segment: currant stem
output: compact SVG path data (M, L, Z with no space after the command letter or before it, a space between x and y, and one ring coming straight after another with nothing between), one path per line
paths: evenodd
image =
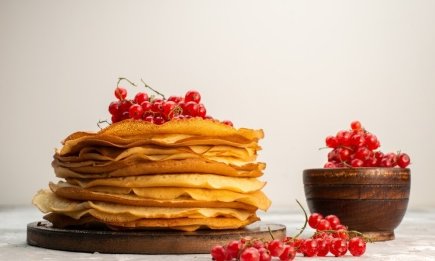
M268 227L268 231L272 239L273 241L274 239L274 237L271 230L269 226Z
M141 77L141 81L144 85L144 87L148 88L160 96L165 100L166 99L164 95L161 93L157 91L145 83L143 79Z
M298 234L297 234L292 238L296 238L298 237L302 234L306 227L308 222L308 216L305 209L304 208L300 202L296 199L296 201L300 207L303 211L305 216L305 222L303 226L300 230Z
M109 125L111 125L111 123L110 123L106 120L99 120L97 123L98 128L100 128L100 130L103 129L100 125L100 124L105 123Z
M345 230L347 231L342 231L339 233L345 233L349 235L354 234L352 235L358 236L362 238L367 242L373 243L372 242L374 241L371 238L371 237L364 236L364 234L358 231L354 230ZM323 230L321 231L316 231L314 235L317 235L322 233L337 233L337 230Z
M126 81L133 86L137 87L136 86L138 85L134 83L127 78L123 77L119 77L118 80L116 88L117 87L118 87L120 82L124 80Z

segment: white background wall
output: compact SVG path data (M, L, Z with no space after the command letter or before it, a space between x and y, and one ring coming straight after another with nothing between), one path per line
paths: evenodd
M55 178L50 164L53 151L68 134L77 130L97 130L96 121L109 117L107 107L112 98L117 76L126 76L136 81L142 77L151 85L167 94L182 94L189 89L199 89L211 115L221 119L231 119L237 126L263 128L266 134L260 158L269 164L264 179L268 181L266 191L274 202L273 209L296 208L295 198L303 200L302 169L322 166L326 158L326 151L319 151L326 136L347 127L351 120L359 119L368 130L378 135L385 151L404 150L412 157L412 188L410 208L435 206L434 192L435 102L435 1L168 1L29 1L0 0L0 127L0 204L29 204L34 193Z

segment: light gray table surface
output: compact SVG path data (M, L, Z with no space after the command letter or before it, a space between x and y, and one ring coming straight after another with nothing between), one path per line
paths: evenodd
M30 246L26 244L26 228L27 224L42 219L42 214L36 209L32 207L10 207L0 206L0 260L117 260L121 261L138 260L193 260L198 261L212 260L209 254L196 255L139 255L121 254L79 253L53 250L35 247ZM396 230L396 239L392 241L372 243L367 246L366 253L361 257L353 257L348 254L338 259L332 256L312 258L307 259L299 255L295 260L319 260L326 261L331 260L396 260L400 261L427 260L435 260L435 210L426 209L428 210L408 211L401 224ZM298 228L300 228L304 221L303 214L299 212L271 212L260 214L263 221L283 224L287 226L287 233L290 235L296 233ZM313 232L311 229L304 233L306 237Z

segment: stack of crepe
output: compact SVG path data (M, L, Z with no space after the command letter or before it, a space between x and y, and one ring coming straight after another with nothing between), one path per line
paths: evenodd
M101 224L113 229L172 229L191 231L204 228L215 229L234 229L242 227L259 220L256 214L257 209L267 210L270 205L270 201L261 190L266 183L256 179L263 174L265 164L256 161L257 152L260 148L258 142L263 136L262 130L236 129L214 120L194 119L172 120L160 126L142 121L126 120L113 124L97 133L81 132L74 133L65 139L62 148L56 151L52 163L56 176L63 179L57 183L49 183L50 189L41 190L34 196L33 203L43 212L47 214L44 218L52 222L55 227L78 226Z

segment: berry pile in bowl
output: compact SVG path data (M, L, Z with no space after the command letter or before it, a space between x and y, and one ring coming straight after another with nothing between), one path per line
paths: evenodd
M341 130L334 136L327 136L325 140L326 146L333 149L328 154L328 162L324 164L324 168L353 167L393 167L397 166L405 169L410 163L410 157L405 153L398 152L398 153L391 152L385 154L379 149L381 145L377 136L364 129L359 121L355 121L351 123L351 130Z
M309 209L312 213L316 212L326 216L332 214L338 215L343 222L348 225L350 229L360 231L365 235L370 237L375 241L391 240L395 238L394 230L400 223L406 212L410 193L411 178L409 166L411 162L410 158L406 153L400 152L383 153L380 148L380 142L376 135L364 129L359 121L353 121L350 129L340 131L334 136L325 137L326 145L331 150L328 154L328 158L323 168L307 169L303 171L303 179L305 195Z

